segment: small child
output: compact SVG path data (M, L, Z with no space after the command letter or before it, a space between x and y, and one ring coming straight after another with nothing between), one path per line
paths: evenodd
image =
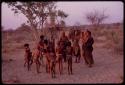
M73 74L72 71L72 61L73 51L73 47L71 46L71 42L69 42L67 43L66 52L68 64L68 74Z
M25 56L25 61L24 66L24 68L27 63L28 72L30 69L30 67L33 62L32 59L32 52L30 51L29 44L25 43L27 44L24 44L25 51L25 55L24 58Z

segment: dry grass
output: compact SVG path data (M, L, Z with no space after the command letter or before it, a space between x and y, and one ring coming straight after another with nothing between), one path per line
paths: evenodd
M123 28L97 28L99 29L94 30L96 29L91 29L91 31L95 41L95 43L103 43L101 44L105 43L104 44L102 47L104 48L111 49L117 53L119 54L123 54Z
M57 73L57 79L51 79L47 73L46 75L44 68L41 68L42 73L38 75L35 74L35 65L34 65L32 70L29 72L23 67L24 59L23 47L24 43L29 43L30 45L31 51L35 44L35 43L31 34L31 33L26 32L25 30L9 32L6 35L6 32L2 32L2 81L7 84L24 83L41 83L39 84L46 83L90 83L106 83L111 82L116 83L123 82L124 75L123 77L122 73L123 75L123 60L122 55L118 55L118 57L116 58L117 55L111 55L113 54L107 49L112 49L112 51L116 51L116 49L120 51L114 52L113 53L118 53L122 52L123 53L123 29L119 28L120 29L115 29L99 28L101 29L93 30L95 29L90 29L94 38L95 41L94 46L94 50L93 52L95 63L94 67L92 68L91 69L86 67L83 60L78 64L75 64L73 61L73 67L74 75L68 76L67 73L67 68L65 63L64 66L64 75L59 76ZM50 36L49 31L44 31L45 35L49 37ZM57 38L60 33L57 33L57 36L54 36ZM115 36L117 36L116 40L115 37ZM94 73L94 77L93 75Z
M96 46L98 46L98 44L103 44L102 47L105 48L110 49L108 48L112 49L118 53L123 53L123 28L106 28L102 27L104 28L92 29L89 30L92 32L92 35L94 38ZM14 31L10 30L5 32L2 32L2 53L7 53L13 51L17 49L23 49L23 44L26 43L32 43L30 44L34 43L34 38L32 36L32 31L30 30L20 29L22 30L18 29L20 30L16 30ZM46 38L50 39L50 35L51 35L50 29L44 29L42 33L42 34L46 35ZM60 31L55 29L54 29L52 33L53 33L55 39L59 38ZM69 30L71 30L70 28Z

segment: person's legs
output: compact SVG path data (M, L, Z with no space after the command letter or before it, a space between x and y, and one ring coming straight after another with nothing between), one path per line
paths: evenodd
M64 52L63 58L64 56L64 62L66 62L66 53Z
M25 67L27 63L27 62L25 59L24 66Z
M72 57L70 60L70 73L73 74L72 71Z
M92 67L92 61L91 54L88 50L86 58L88 63L88 66L91 67Z
M56 77L56 73L55 69L56 63L54 61L53 65L53 69L54 79Z
M84 51L84 57L83 55L85 62L85 64L88 65L89 64L88 57L87 59L88 55L87 51Z
M60 62L61 74L63 73L63 66L62 57L60 61Z
M92 64L94 64L94 60L93 57L92 52L91 52Z
M59 62L59 71L61 75L62 73L63 68L62 65L62 59L60 59Z
M84 56L84 60L86 65L90 64L89 63L87 59L87 56Z
M37 73L40 73L39 68L40 70L40 63L38 59L36 62L36 67Z
M33 59L31 57L30 62L30 67L33 63Z
M29 72L30 68L30 61L29 59L27 63L28 64L27 67Z
M48 73L48 63L46 63L46 73Z
M81 55L77 54L77 63L81 62L80 61L80 56Z
M90 56L90 60L91 68L94 63L93 56L92 57L92 52L90 52L89 58Z
M70 74L70 64L68 62L68 74Z
M79 56L75 55L76 59L75 57L75 63L77 63L77 57Z
M42 51L40 54L40 61L42 61L42 65L44 65L43 56Z

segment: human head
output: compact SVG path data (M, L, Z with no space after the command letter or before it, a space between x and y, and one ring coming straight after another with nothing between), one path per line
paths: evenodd
M87 32L90 30L86 29L84 32L84 36L88 37L89 33Z
M58 46L63 46L63 42L61 41L59 41L58 44Z
M88 29L87 31L89 36L91 36L91 33Z
M44 35L41 35L40 38L42 41L44 39Z
M47 45L48 45L48 40L44 40L44 44Z
M67 42L67 46L71 47L69 46L71 46L71 42Z
M29 46L28 42L27 44L26 42L24 45L25 48L28 48Z

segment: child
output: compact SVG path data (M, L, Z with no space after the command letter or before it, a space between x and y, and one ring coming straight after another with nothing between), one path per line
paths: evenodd
M63 56L63 42L59 41L58 40L58 44L56 50L57 57L56 60L58 62L59 66L59 71L61 75L63 71L63 66L62 62Z
M44 35L41 35L40 38L40 40L38 44L38 49L40 52L40 57L39 57L42 62L43 66L44 64L43 59L43 55L44 43Z
M33 62L32 59L32 52L30 51L29 44L25 43L27 44L24 44L25 52L25 59L24 68L27 63L28 72L30 69L30 67Z
M68 64L68 74L73 74L72 71L72 61L73 51L73 47L71 46L71 42L69 42L67 43L66 52Z

